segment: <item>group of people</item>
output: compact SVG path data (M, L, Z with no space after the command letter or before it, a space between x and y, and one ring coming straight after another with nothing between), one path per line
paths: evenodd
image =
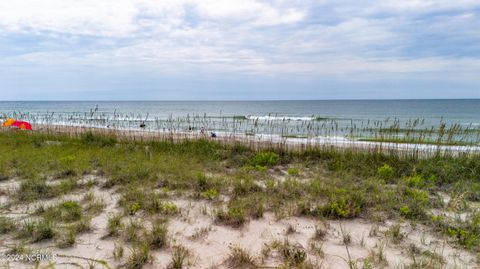
M207 135L206 129L203 127L201 127L200 131L200 135L204 137L208 136ZM210 137L215 138L217 137L216 133L212 132L210 132ZM195 131L195 127L189 126L188 130L191 131L189 132Z
M203 127L201 127L200 132L201 136L206 137L207 135L206 129ZM215 138L217 137L217 134L214 132L210 132L210 137ZM196 128L191 126L188 127L189 132L195 131ZM145 122L143 122L140 124L140 128L145 128L146 126Z

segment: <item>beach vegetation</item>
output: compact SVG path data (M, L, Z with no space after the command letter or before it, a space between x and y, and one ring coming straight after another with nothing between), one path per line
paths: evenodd
M265 152L260 152L255 155L250 161L250 165L254 167L266 167L273 166L279 163L280 158L278 154L274 152L271 152L267 151Z
M119 234L121 229L123 229L122 216L121 214L113 214L108 218L107 225L108 236L115 236Z
M230 253L228 258L226 262L232 268L257 268L257 263L256 265L255 259L249 252L248 250L236 245L230 247Z
M173 253L171 258L171 262L168 268L171 269L181 269L183 268L187 258L189 257L190 253L188 249L181 245L177 245L173 247Z
M425 182L425 180L422 175L412 175L414 176L407 177L406 180L406 185L409 187L420 188L424 186Z
M386 164L385 163L382 167L378 168L377 173L380 178L384 180L390 180L394 175L394 170L390 165Z
M80 141L83 145L97 147L109 147L114 146L117 142L117 140L115 136L111 135L102 135L96 134L92 132L85 132L87 133L82 134L80 138Z
M404 233L401 232L401 226L398 224L393 224L386 232L386 234L391 240L394 244L399 244L403 240L405 236Z
M140 222L140 221L134 219L130 219L129 223L125 226L124 231L124 235L125 241L130 242L138 242L140 239L141 233L144 228Z
M135 244L131 249L131 253L126 262L124 267L127 269L142 269L145 264L149 263L152 259L149 248L146 244Z
M326 229L327 228L322 227L317 225L316 227L315 225L315 230L314 237L312 237L316 240L324 240L326 237L328 233Z
M90 219L105 208L105 203L90 194L77 201L61 197L72 192L89 193L92 187L117 193L120 212L109 216L106 229L109 236L118 236L118 240L136 244L144 239L148 248L162 248L166 246L166 228L159 224L152 228L152 236L147 236L149 227L125 237L133 225L124 219L143 217L147 219L179 217L188 209L179 207L173 198L179 196L188 199L205 199L200 202L214 205L213 217L218 224L240 227L251 219L262 218L267 211L280 218L294 215L319 218L323 220L363 218L371 220L402 220L430 226L440 235L446 235L456 244L470 250L478 250L480 234L478 218L471 209L467 220L433 216L432 211L443 209L439 192L452 197L451 210L468 210L470 203L480 201L480 155L473 152L459 153L443 153L421 156L417 153L393 152L374 149L337 149L330 147L307 147L301 150L269 146L257 148L235 143L230 144L207 139L179 141L159 140L131 140L119 137L113 139L97 133L75 135L8 132L0 132L0 159L2 166L0 175L18 179L19 185L17 189L2 194L16 204L38 202L41 206L23 223L0 217L0 233L12 233L21 239L32 238L39 241L56 238L72 243L73 235L90 230ZM82 181L82 176L90 174L97 175L105 180L88 185ZM42 200L57 198L60 202L47 206ZM388 235L397 240L402 233L392 229ZM319 230L316 239L325 238L326 231ZM67 225L74 231L69 235ZM459 206L452 205L458 200Z
M167 244L167 237L168 231L167 226L163 223L154 223L153 222L151 231L144 234L145 240L151 248L156 249L160 249L166 246Z
M114 242L113 256L115 260L119 260L119 259L123 258L124 254L124 250L125 251L123 246L119 244L115 243Z
M66 222L70 222L77 221L81 219L83 214L82 209L79 203L75 201L65 201L61 203L42 210L41 215L45 218L54 221Z
M307 255L306 250L302 247L298 245L294 245L292 244L287 240L286 239L283 243L278 246L281 253L283 257L285 262L290 266L294 266L292 267L298 266L302 264L306 261L307 257Z
M74 223L70 226L76 233L84 233L92 231L91 218L87 217L82 217L80 220Z
M16 226L15 222L11 219L3 216L0 216L0 235L9 233L16 230Z
M299 170L297 168L291 167L287 170L288 175L293 176L298 176L299 174Z
M64 233L60 235L60 239L57 245L60 248L68 248L74 246L76 242L77 231L73 228L68 228Z
M239 227L243 225L247 220L245 210L241 205L237 205L233 204L235 205L230 205L226 210L222 209L218 209L215 214L216 220L216 222L222 224L229 225L233 227Z
M30 220L26 220L20 228L18 236L21 238L27 238L32 240L32 242L39 242L45 240L53 239L56 234L56 228L54 223L50 221L42 219L43 220L34 221Z
M208 190L201 193L202 197L209 200L213 200L217 198L219 196L219 192L215 189L208 189Z

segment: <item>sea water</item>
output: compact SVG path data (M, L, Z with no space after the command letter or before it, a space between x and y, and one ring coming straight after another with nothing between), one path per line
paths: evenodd
M253 135L264 134L271 134L287 136L343 136L348 134L362 136L368 128L375 130L394 127L402 129L404 128L437 129L443 124L449 126L456 124L468 129L480 129L480 99L446 99L444 100L314 100L302 101L298 100L286 101L0 101L0 113L1 118L12 117L42 124L77 125L105 128L138 129L143 122L146 130L173 131L206 128L210 132L249 134Z

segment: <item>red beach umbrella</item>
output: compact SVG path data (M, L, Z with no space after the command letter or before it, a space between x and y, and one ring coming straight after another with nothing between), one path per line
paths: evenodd
M22 130L32 130L32 128L31 124L25 121L21 121L10 119L9 119L2 124L2 125L6 127L15 127Z

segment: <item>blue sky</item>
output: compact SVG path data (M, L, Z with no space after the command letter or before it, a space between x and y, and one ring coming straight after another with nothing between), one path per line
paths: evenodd
M316 99L462 98L480 98L480 0L385 0L379 1L341 0L274 0L268 1L246 0L101 0L16 0L0 2L0 100L137 100Z

